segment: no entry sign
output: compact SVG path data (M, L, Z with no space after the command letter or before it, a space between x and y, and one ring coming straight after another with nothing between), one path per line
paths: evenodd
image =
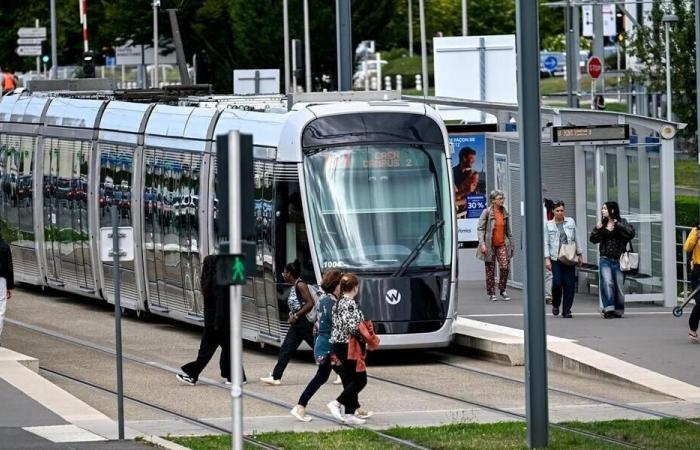
M603 66L602 62L600 58L596 56L592 56L588 59L587 66L587 71L589 75L592 79L597 79L601 75L603 70Z

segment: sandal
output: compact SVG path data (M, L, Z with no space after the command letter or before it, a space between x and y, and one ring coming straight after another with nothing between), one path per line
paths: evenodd
M691 343L698 343L698 336L697 332L690 331L688 334L689 335L689 339Z

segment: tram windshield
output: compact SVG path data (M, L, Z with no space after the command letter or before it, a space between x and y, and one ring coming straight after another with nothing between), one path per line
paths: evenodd
M353 145L324 149L306 157L304 164L310 220L317 254L322 270L333 268L361 270L392 270L402 274L410 270L444 268L451 263L452 231L447 162L443 148L426 146Z

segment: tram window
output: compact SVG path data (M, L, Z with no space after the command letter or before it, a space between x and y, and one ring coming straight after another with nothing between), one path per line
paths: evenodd
M314 272L304 218L300 189L297 181L276 180L275 190L276 206L275 210L277 215L275 228L277 244L277 258L276 265L278 282L282 281L281 274L285 265L296 260L301 261L301 278L308 280L314 280Z

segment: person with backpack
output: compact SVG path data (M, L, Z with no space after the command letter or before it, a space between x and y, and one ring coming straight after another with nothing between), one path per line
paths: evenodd
M14 288L14 284L13 265L11 251L9 246L0 235L0 336L2 333L6 309L7 301L12 298L12 291Z
M287 301L289 308L289 315L288 322L290 326L280 349L277 362L270 376L259 378L263 383L275 386L281 384L281 379L293 352L297 350L303 340L312 348L314 348L313 335L313 323L306 316L314 307L314 299L308 284L301 280L301 263L296 260L286 265L282 274L283 279L288 283L292 284Z
M697 244L700 237L700 225L696 224L691 230L684 244L684 251L691 254L690 266L691 270L690 278L691 286L694 292L700 285L700 245ZM698 336L697 332L700 321L700 295L696 292L694 296L695 303L689 319L689 331L688 336L691 343L698 343Z
M306 422L310 421L311 417L305 413L309 401L318 390L328 379L332 370L341 373L340 367L335 359L330 341L333 324L333 309L340 296L339 284L343 273L338 270L330 270L324 274L321 285L324 294L319 301L316 310L316 319L314 325L314 357L318 366L317 371L301 395L296 406L291 410L291 414L301 421Z

